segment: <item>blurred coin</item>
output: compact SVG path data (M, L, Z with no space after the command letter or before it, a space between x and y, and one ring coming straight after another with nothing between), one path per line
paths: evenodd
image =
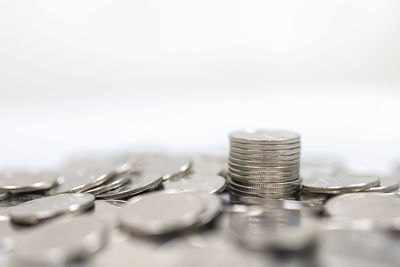
M131 181L130 177L131 179L132 174L128 173L124 173L116 176L105 183L93 188L86 191L84 192L86 193L90 193L94 195L97 195L111 190L116 189Z
M222 177L216 174L193 174L177 179L170 179L164 182L163 185L165 190L172 190L178 192L186 192L195 191L206 192L210 194L215 193L221 192L225 187L226 180Z
M353 193L349 194L346 194L334 197L328 200L325 205L325 211L331 216L342 218L349 220L356 220L363 221L374 227L390 227L400 220L400 199L396 197L387 195L384 193Z
M229 167L243 171L260 173L280 173L285 172L294 171L298 170L299 166L300 165L296 164L284 166L278 167L280 166L272 166L270 167L266 166L262 167L258 166L251 166L239 164L233 162L229 162Z
M274 209L270 210L260 206L246 212L240 213L232 213L230 220L230 227L233 235L244 245L252 249L262 250L267 249L296 250L304 249L311 245L316 240L315 229L316 223L309 217L301 216L300 212L296 210L282 210Z
M296 143L300 141L300 135L294 132L289 131L285 130L275 129L255 129L253 130L238 130L230 133L229 136L230 140L236 142L240 143L263 144L269 144L267 145L276 144L287 144Z
M250 186L246 186L235 183L231 180L229 183L230 187L244 192L259 193L263 194L276 193L280 193L278 194L285 193L299 192L299 186L295 187L285 187L273 188L269 187L269 188Z
M24 264L35 264L39 266L51 265L52 266L65 266L66 263L81 259L85 259L92 255L103 247L106 241L107 233L105 225L100 221L89 217L83 216L81 217L76 217L72 219L64 221L51 223L41 226L25 236L17 245L15 249L15 255L18 261Z
M259 150L255 149L237 148L238 147L231 146L229 151L235 155L249 156L249 157L253 156L262 157L271 157L278 156L278 157L282 156L299 155L301 151L300 147L296 148L280 150L279 149L271 150Z
M44 195L31 193L22 193L18 194L9 194L7 198L0 202L0 207L11 207L16 206L29 201L40 198L44 197Z
M349 174L342 174L344 175L327 176L323 176L303 177L303 186L302 190L305 192L317 193L334 194L339 194L353 192L363 191L369 188L380 185L380 181L378 178L371 176L361 176Z
M0 190L12 193L31 192L42 190L46 190L51 188L55 186L59 181L59 177L57 174L44 172L13 172L5 172L0 174Z
M96 196L99 198L108 199L120 199L130 197L146 191L154 189L158 187L163 181L162 174L158 173L144 173L142 172L139 176L132 177L130 182L116 189L102 193Z
M294 178L292 177L298 178L299 174L298 170L283 172L267 172L269 171L263 172L253 172L249 171L241 170L231 167L229 167L228 171L231 176L239 176L239 178L249 178L254 179L259 177L260 178L267 178L265 179L271 178L269 179L276 178L283 178L281 179L290 178Z
M364 191L369 192L383 192L388 193L393 192L400 188L399 178L395 177L380 177L380 186L375 186Z
M243 167L249 166L250 167L254 166L255 167L283 167L295 165L296 165L298 169L298 166L300 159L291 160L285 161L272 161L264 160L266 161L244 160L238 159L231 157L229 157L229 162L232 163L237 164Z
M237 187L231 186L229 183L228 188L231 194L238 196L251 196L264 198L279 199L285 198L294 197L298 194L298 191L295 190L293 191L282 193L269 193L251 192L247 191L238 189Z
M320 232L318 239L319 240L318 255L319 266L324 266L335 267L339 266L348 267L372 267L376 266L389 267L400 266L400 256L398 252L400 248L400 243L398 238L381 232L377 232L350 230L329 230Z
M199 220L199 216L205 208L202 199L195 194L183 193L150 193L150 194L139 196L130 201L122 210L120 214L120 221L122 226L127 230L140 235L156 235L167 234L178 231L184 230L196 224Z
M118 224L118 215L121 209L121 207L111 204L110 201L106 200L96 200L95 202L94 209L84 215L84 216L88 215L93 217L96 219L101 221L110 227L116 227Z
M194 192L189 194L197 194L197 195L202 201L204 206L204 210L199 214L199 219L196 225L196 227L198 227L206 225L213 221L217 215L221 212L222 208L222 202L220 198L215 195L199 192Z
M43 220L62 215L63 214L75 214L91 208L94 203L94 196L90 194L74 193L67 193L51 196L49 196L33 200L11 208L9 214L12 222L22 224L35 224Z
M234 179L232 176L229 181L233 184L240 186L259 188L266 188L277 189L281 188L292 189L298 189L301 184L302 180L301 179L297 179L292 181L286 182L256 182L258 183L252 182L247 182L243 180L238 179Z
M277 144L273 145L259 144L237 143L239 142L230 141L230 147L233 148L238 149L253 150L257 150L259 154L260 153L265 153L271 151L279 151L281 152L290 151L293 149L300 149L301 145L300 142L296 143L288 144Z
M301 214L318 214L322 212L324 207L320 204L305 202L294 200L271 199L265 199L243 196L245 197L241 197L241 202L248 205L261 205L267 209L281 209L296 210L301 212Z

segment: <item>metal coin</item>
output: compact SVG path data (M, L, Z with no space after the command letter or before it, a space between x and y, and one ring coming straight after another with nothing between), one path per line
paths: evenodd
M301 179L297 179L292 181L286 182L247 182L239 179L235 179L231 177L230 176L229 182L241 186L251 187L260 188L299 188L301 184L302 180Z
M240 143L263 144L287 144L296 143L300 141L300 135L294 132L289 131L285 130L275 129L255 129L253 130L240 130L232 132L229 135L230 140Z
M342 175L330 176L325 177L321 176L307 177L303 177L303 186L302 190L305 192L317 193L336 194L355 192L363 191L369 188L380 185L380 181L376 177L368 176L362 176L347 174Z
M42 190L46 190L51 188L55 186L59 181L59 176L53 173L39 172L5 172L0 174L0 190L12 193L16 193L31 192Z
M208 224L215 219L217 215L221 212L222 208L222 203L221 199L217 196L213 194L210 194L197 192L194 194L197 194L199 198L201 198L203 202L204 207L205 207L203 211L199 216L199 220L196 226L203 226Z
M88 190L84 192L86 193L90 193L94 195L96 195L112 190L119 188L125 184L126 184L131 181L131 176L133 175L129 173L125 173L116 176L107 182L103 184Z
M120 199L130 197L146 191L151 190L156 188L163 182L163 178L162 174L156 173L141 173L140 175L132 178L130 182L114 190L108 191L97 195L98 198L109 199Z
M301 150L301 148L288 149L282 150L256 150L258 149L251 150L253 149L238 148L231 146L230 148L230 152L235 154L251 156L253 156L251 155L263 157L262 156L272 157L277 156L287 156L300 154Z
M178 231L184 230L196 224L199 220L199 216L204 209L204 205L201 199L196 194L180 193L153 193L135 198L123 208L120 214L120 221L122 226L126 229L137 234L146 235L158 235L167 234Z
M288 194L284 195L278 194L280 195L274 194L268 194L264 195L262 194L248 193L236 191L235 190L228 187L229 193L231 200L232 203L242 203L241 200L244 197L248 197L264 199L285 199L295 200L297 195L298 194L286 195Z
M264 176L245 176L237 175L233 173L232 172L229 176L231 179L237 182L248 183L281 183L294 181L299 179L299 176L279 177L275 177L266 175Z
M62 215L63 214L75 214L91 208L94 204L94 196L90 194L76 193L66 193L57 195L44 197L27 202L10 209L9 215L12 222L20 224L36 224L43 220Z
M236 153L231 151L229 156L237 160L255 161L259 161L266 162L264 161L271 162L276 162L276 161L280 162L298 160L300 157L300 153L289 155L280 155L276 156L264 155L258 155L252 154L250 155L246 154L242 154Z
M258 193L264 194L275 193L289 193L298 192L299 190L299 186L290 188L292 187L287 188L283 187L279 188L265 188L250 186L244 186L230 181L229 183L229 187L232 188L245 192Z
M380 177L380 186L373 187L366 190L364 191L369 192L383 192L388 193L393 192L400 188L400 185L399 178L395 177Z
M316 238L316 233L315 229L316 225L315 221L308 217L302 216L300 212L296 210L283 210L274 209L270 210L260 206L244 213L235 213L231 214L230 223L230 228L234 237L238 239L243 245L250 248L259 250L268 249L293 250L298 250L306 248L315 242Z
M238 164L231 162L228 163L228 164L230 168L232 168L244 171L253 172L265 172L274 173L272 172L278 173L298 170L299 166L298 164L289 165L285 166L278 166L270 167L264 166L266 167L254 166L250 166Z
M388 195L384 193L352 193L350 194L346 194L334 197L328 200L325 205L326 212L332 216L345 218L355 220L368 220L377 227L388 227L400 220L400 199L396 197Z
M271 151L278 151L283 152L290 151L293 149L298 149L302 148L300 142L291 144L279 145L269 145L253 144L237 143L239 142L230 141L230 146L231 148L240 149L253 150L257 150L259 154L260 153L265 153Z
M19 262L26 264L35 264L39 266L51 265L52 266L61 266L69 262L80 259L85 259L92 255L101 249L106 244L107 231L105 226L101 221L85 216L73 218L69 220L47 224L40 227L25 236L23 240L17 244L14 253Z
M233 193L240 196L253 196L257 197L266 198L278 199L292 197L296 196L298 193L298 191L294 191L285 193L266 193L250 192L244 191L228 185L229 192Z
M237 169L233 167L228 167L229 174L233 174L245 177L249 176L254 178L257 177L274 177L278 178L293 177L298 177L299 175L299 171L297 170L289 171L275 172L277 171L269 172L268 171L262 172L258 172L242 170Z
M295 165L299 166L300 159L291 160L285 161L259 161L251 160L253 161L248 160L244 160L238 159L231 157L229 157L229 162L232 163L247 167L247 166L254 167L283 167Z
M241 202L248 205L261 205L267 209L281 209L296 210L301 212L301 214L318 214L322 212L324 208L323 205L309 202L305 202L294 200L272 199L265 199L250 197L241 197Z
M87 213L86 212L84 216L88 215L93 217L98 220L104 222L107 226L114 227L118 226L119 221L118 219L118 215L121 209L119 206L111 204L110 201L106 200L96 200L95 202L94 209Z
M170 179L164 182L163 185L165 190L172 190L176 192L186 192L195 191L206 192L210 194L215 193L221 192L225 187L226 180L222 177L216 174L193 174L177 179Z

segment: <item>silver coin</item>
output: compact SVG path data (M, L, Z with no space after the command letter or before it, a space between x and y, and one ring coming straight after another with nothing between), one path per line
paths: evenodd
M31 193L32 194L26 193L22 193L24 194L9 194L9 196L7 198L0 202L0 207L7 207L5 208L16 206L29 201L40 198L44 197L44 195Z
M130 201L122 210L119 217L122 226L126 229L134 233L144 235L158 235L167 234L178 231L184 230L196 224L199 220L199 216L204 209L204 205L201 199L196 194L180 193L153 193L137 197Z
M36 229L27 235L17 245L15 249L14 254L18 260L24 264L35 264L39 266L51 265L52 266L61 266L69 262L80 259L85 259L92 255L101 249L106 244L107 231L105 226L101 221L85 216L83 216L64 221L46 224Z
M262 194L248 193L237 191L228 187L229 194L230 198L230 203L242 203L241 200L244 197L248 197L264 199L275 199L296 200L297 194L287 195L288 194L283 195L279 194L266 194L264 195Z
M305 192L318 193L334 194L338 194L363 191L369 188L380 185L380 181L376 177L370 176L361 176L349 174L342 174L344 175L329 176L325 177L321 176L307 177L303 177L303 186L302 190Z
M231 146L230 148L230 152L233 153L241 155L252 156L252 155L256 156L263 157L287 156L300 154L301 150L301 148L288 149L282 150L256 150L242 148L238 148Z
M250 177L254 178L259 177L274 178L274 177L278 178L297 177L299 176L299 172L298 170L290 171L285 171L277 172L275 171L271 172L267 171L263 172L258 172L242 170L237 169L233 167L228 167L229 174L233 174L244 177Z
M13 172L9 171L0 174L0 190L5 192L18 193L32 192L42 190L47 190L53 187L58 184L59 180L59 176L57 174L44 172Z
M248 205L261 205L267 209L279 209L296 210L301 212L301 214L309 215L310 214L320 214L324 209L323 205L314 203L294 200L272 199L265 199L250 197L241 197L241 202Z
M393 192L399 189L400 187L400 185L399 178L395 177L380 177L380 185L375 187L370 188L364 191L369 192L383 192L388 193Z
M299 186L292 188L294 187L284 188L286 187L274 188L265 188L249 186L245 186L240 184L235 183L231 181L229 183L229 187L235 189L245 192L256 193L266 194L273 193L289 193L298 192L299 190Z
M12 222L20 224L36 224L43 220L66 214L75 214L91 208L94 204L94 196L90 194L74 193L65 193L67 194L62 194L35 199L17 206L10 209L9 215Z
M221 212L222 208L222 202L220 198L213 194L202 193L198 192L194 192L198 197L202 199L203 204L205 208L204 208L203 212L200 213L198 222L196 225L197 227L206 225L213 221L220 212Z
M105 200L96 200L95 202L94 209L89 212L85 213L84 217L85 216L89 215L111 227L117 227L119 222L118 217L118 215L121 209L122 208L109 202L111 201Z
M130 182L114 190L108 191L97 195L97 198L108 199L120 199L130 197L146 191L154 189L158 187L163 182L163 178L162 174L156 173L142 173L135 177L131 178Z
M279 199L283 199L296 196L298 193L299 192L295 191L284 193L265 193L249 192L237 189L228 185L229 192L240 196L251 196L263 198Z
M339 217L354 220L359 220L370 221L370 223L377 227L388 227L400 220L400 199L396 197L387 195L384 193L352 193L350 194L346 194L334 197L328 200L325 205L326 212L331 216Z
M299 176L279 177L274 177L266 175L264 176L245 176L237 175L233 173L231 173L228 177L237 182L248 183L281 183L294 181L299 179Z
M301 179L297 179L292 181L284 182L249 182L238 179L236 179L232 177L230 177L228 182L232 182L234 184L250 187L263 188L299 188L301 184L302 180Z
M318 251L318 260L321 266L369 267L379 266L386 267L392 267L399 266L400 262L400 256L398 252L400 248L400 241L394 236L392 236L387 233L367 231L351 230L335 230L321 231L318 235L319 246Z
M291 160L285 161L266 161L244 160L238 159L231 157L229 157L229 163L233 163L238 165L248 167L246 166L255 167L283 167L295 165L299 165L300 159Z
M271 151L288 152L294 149L301 149L301 142L289 144L284 144L278 145L280 144L271 145L261 144L257 144L239 143L234 141L230 141L230 145L231 149L233 148L238 149L242 149L254 151L255 150L262 154L262 153L266 153Z
M195 191L206 192L210 194L215 193L221 192L225 187L226 180L222 177L216 174L193 174L177 179L170 179L164 182L163 186L165 190L171 190L177 192L186 192Z
M267 167L268 166L263 167L257 166L251 166L238 164L231 162L228 163L228 164L230 168L238 169L239 170L251 172L255 172L278 173L290 171L295 171L299 169L299 164L292 164L294 165Z
M316 225L315 221L308 217L302 216L300 212L296 210L288 210L268 209L260 206L244 213L232 213L230 221L230 228L234 237L244 245L249 248L259 250L268 249L297 250L306 248L313 244L316 239L316 233L315 229Z
M125 184L126 184L131 181L131 178L132 174L130 173L124 173L119 175L118 175L113 178L107 182L91 189L90 189L84 192L86 193L90 193L94 195L96 195L109 191L119 188Z
M240 130L232 132L229 135L230 140L240 143L261 144L287 144L296 143L300 141L300 135L294 132L289 131L285 130L275 129L255 129L253 130Z
M298 160L300 157L300 153L289 155L274 155L276 156L257 154L242 154L231 151L229 155L233 158L239 160L259 161L275 162L286 161Z

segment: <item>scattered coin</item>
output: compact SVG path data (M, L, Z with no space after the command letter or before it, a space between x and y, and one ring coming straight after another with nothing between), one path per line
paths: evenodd
M59 176L57 174L44 172L13 172L5 172L0 174L0 190L3 191L13 193L21 193L39 191L43 190L47 190L53 187L58 184L59 180Z
M52 266L61 266L72 261L77 260L85 259L97 252L106 244L107 232L105 225L100 221L90 217L82 216L64 221L51 223L43 225L29 233L17 245L14 252L18 261L24 264L35 264L39 266L51 265Z
M380 185L378 186L373 187L366 190L364 191L369 192L383 192L388 193L393 192L399 189L400 187L399 177L380 177Z
M28 224L26 225L36 224L44 220L65 214L75 214L86 210L92 207L94 203L94 196L90 194L74 193L65 193L67 194L62 194L35 199L11 208L9 214L12 222L20 224Z
M122 226L129 231L141 235L155 235L168 234L174 232L181 231L193 226L198 222L200 215L205 208L204 204L197 194L181 193L153 193L142 196L139 196L134 199L123 208L120 214L120 221Z
M140 175L130 178L130 182L116 189L99 194L96 198L107 199L120 199L134 196L134 195L157 188L163 182L163 178L162 174L156 173L143 173L143 171Z
M118 215L122 207L112 204L112 202L108 200L96 200L94 205L94 209L89 211L91 211L92 212L85 213L83 216L89 215L103 222L108 226L112 227L116 227L118 224Z
M216 174L196 174L196 173L177 179L170 179L164 182L163 185L165 190L179 192L186 192L195 191L206 192L210 194L215 193L221 192L225 189L226 180L222 177Z
M325 177L323 176L303 177L303 185L302 190L305 192L315 193L336 194L341 194L346 193L363 191L372 187L380 185L380 180L373 176L356 175L348 174L341 174L343 175L327 176Z
M117 175L113 178L112 178L107 182L91 189L90 189L84 192L86 193L90 193L94 195L98 195L102 193L116 189L121 187L125 184L129 183L131 180L132 174L130 173L122 173L124 174Z

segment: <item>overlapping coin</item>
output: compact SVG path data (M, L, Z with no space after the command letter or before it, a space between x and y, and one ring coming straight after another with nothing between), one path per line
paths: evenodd
M230 142L230 152L228 166L228 188L233 196L254 196L273 199L280 198L294 198L298 194L301 184L301 180L299 177L299 169L301 148L300 135L290 131L270 129L262 129L258 130L241 130L232 132L229 136Z

